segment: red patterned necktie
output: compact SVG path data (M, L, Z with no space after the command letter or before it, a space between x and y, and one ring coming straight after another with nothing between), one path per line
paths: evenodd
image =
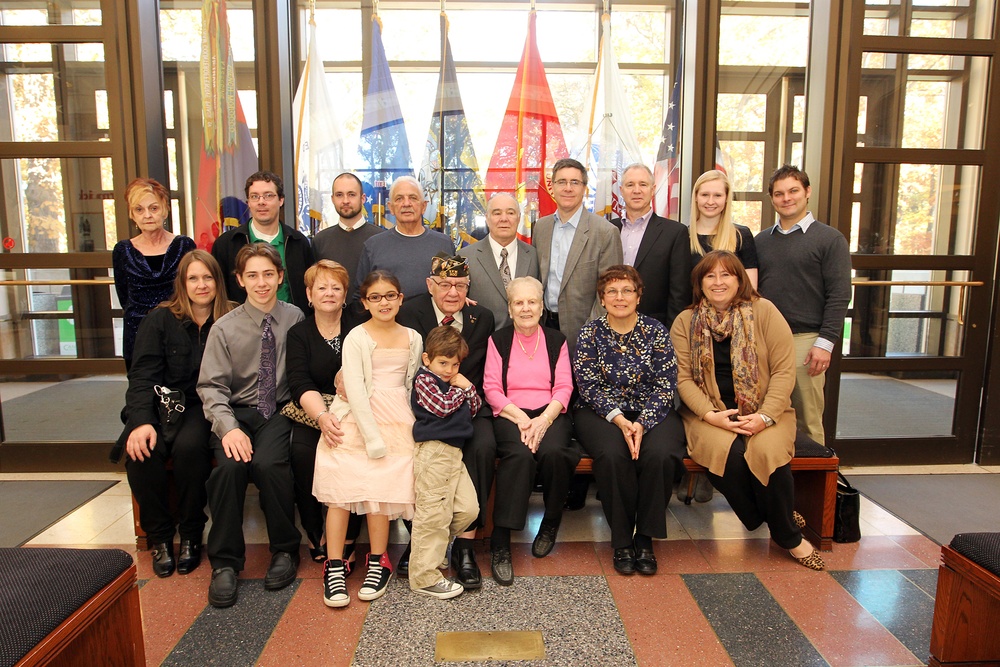
M447 315L442 318L441 323L442 326L448 326L452 325L455 319L452 315Z

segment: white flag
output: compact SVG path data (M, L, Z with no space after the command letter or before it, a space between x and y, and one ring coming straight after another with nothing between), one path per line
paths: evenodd
M594 193L594 213L603 217L620 218L624 216L624 204L620 189L622 171L631 164L642 161L628 108L628 102L611 42L610 14L602 15L602 37L597 68L591 96L592 103L589 112L581 126L587 129L587 134L578 153L578 158L588 169L588 180Z
M309 42L307 59L293 102L294 141L295 147L294 160L296 175L296 215L298 229L307 235L312 234L328 225L323 225L323 209L330 200L333 179L343 171L343 139L334 112L335 104L327 89L323 62L319 54L316 38L316 25L311 17L309 24Z

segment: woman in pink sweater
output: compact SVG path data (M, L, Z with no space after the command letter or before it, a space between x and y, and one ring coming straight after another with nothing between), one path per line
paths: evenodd
M494 333L489 341L485 365L484 394L493 411L498 459L494 513L494 528L491 538L491 568L494 579L503 586L513 582L510 546L510 530L523 530L530 495L538 472L544 491L545 513L532 546L532 554L539 558L546 556L554 546L563 508L580 454L571 444L572 424L567 412L573 389L571 365L565 337L557 330L541 327L539 323L543 310L542 284L532 276L511 280L507 288L508 304L513 324Z

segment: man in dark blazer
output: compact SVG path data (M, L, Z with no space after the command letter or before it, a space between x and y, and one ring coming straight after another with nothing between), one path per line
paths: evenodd
M539 219L533 231L532 243L538 252L541 278L544 290L544 304L548 315L546 326L559 329L566 337L570 350L574 350L579 330L586 321L603 313L596 291L598 277L610 266L622 263L623 257L620 233L611 223L585 209L583 203L587 182L587 173L581 162L567 158L557 161L553 168L552 187L557 207L556 213Z
M626 167L621 178L621 191L625 206L625 219L611 222L620 229L625 264L635 267L644 283L644 290L638 306L639 312L659 320L669 329L675 317L691 303L691 255L689 229L679 222L661 217L653 213L651 205L654 189L653 173L646 165L637 163Z
M397 321L402 325L415 329L425 338L431 330L444 324L459 328L469 348L469 354L461 363L459 370L476 388L482 398L485 361L488 342L494 330L494 314L484 306L466 304L470 284L469 267L465 258L460 256L450 257L443 252L432 258L430 275L426 280L428 293L411 298L404 298ZM463 447L463 459L475 487L480 507L479 519L469 530L455 539L451 556L452 566L458 574L458 581L467 589L479 589L482 583L481 574L475 559L473 546L476 530L484 520L496 462L496 445L490 409L483 399L483 407L473 420L474 435ZM400 575L408 573L409 544L396 570Z
M509 313L506 286L514 278L529 276L539 279L540 273L537 252L532 246L516 238L521 213L517 200L509 193L495 193L487 204L487 225L490 233L486 238L460 250L459 254L468 260L471 283L468 297L493 312L496 330L511 324Z

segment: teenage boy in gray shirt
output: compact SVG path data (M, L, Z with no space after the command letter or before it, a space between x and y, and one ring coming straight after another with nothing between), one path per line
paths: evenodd
M293 480L290 465L290 420L279 411L290 398L285 372L285 342L288 329L304 318L298 307L278 300L278 288L283 276L280 254L272 245L260 242L242 247L236 255L236 275L247 294L247 301L217 321L210 332L203 357L197 390L212 428L211 446L217 465L210 475L207 486L212 522L206 549L213 569L208 596L211 606L228 607L237 601L237 575L245 565L245 545L242 523L247 484L252 480L260 491L272 556L263 584L267 590L281 589L296 579L301 536L295 524Z

